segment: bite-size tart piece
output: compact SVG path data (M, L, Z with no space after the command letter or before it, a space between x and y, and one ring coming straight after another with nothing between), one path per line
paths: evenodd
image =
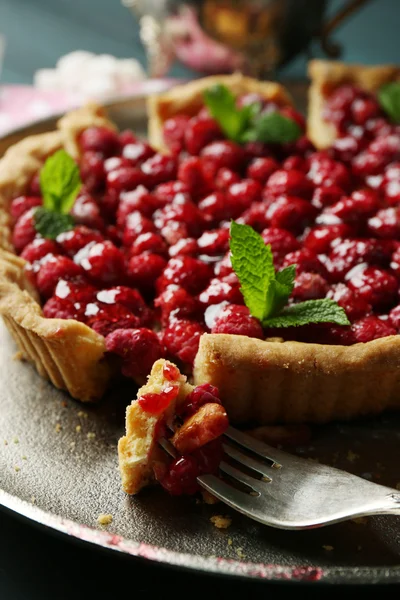
M123 489L129 494L136 494L146 485L158 482L172 495L193 494L200 490L196 479L198 475L216 472L222 455L221 438L229 424L226 412L220 401L218 389L208 384L193 386L188 383L186 378L172 362L161 359L154 363L147 382L138 392L137 397L126 410L126 435L119 440L118 449L120 469ZM171 457L159 444L164 440L168 441L177 456Z

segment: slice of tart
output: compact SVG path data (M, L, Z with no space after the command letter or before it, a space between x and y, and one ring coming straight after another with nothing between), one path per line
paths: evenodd
M395 81L400 81L400 67L395 65L380 65L370 66L358 64L347 64L337 61L311 60L308 67L308 74L311 80L309 92L308 121L308 136L317 148L323 149L331 146L338 137L342 137L344 132L351 130L352 126L363 127L368 120L375 120L384 117L375 98L378 91L384 84ZM355 131L355 135L359 137L359 132Z
M221 437L228 426L228 418L225 410L221 404L217 388L208 384L195 387L189 384L186 378L172 362L161 359L154 363L147 382L138 392L137 397L127 409L126 416L126 435L119 440L118 448L120 469L123 489L129 494L135 494L146 485L157 482L173 495L192 494L200 490L195 478L200 474L211 473L217 470L221 455ZM159 444L163 441L169 442L176 455L173 459Z

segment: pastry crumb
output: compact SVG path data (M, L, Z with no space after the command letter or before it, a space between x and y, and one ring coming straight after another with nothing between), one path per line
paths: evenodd
M58 433L62 430L62 427L60 423L56 423L55 428L55 432Z
M228 546L232 546L233 542L232 538L228 538Z
M88 432L87 434L87 438L90 439L94 439L96 436L97 435L93 432Z
M75 431L78 433L82 432L81 431L81 425L78 425L75 427Z
M61 401L61 406L65 408L69 405L68 404L65 400L63 401Z
M32 504L35 504L36 502L36 498L35 496L31 496L31 499L30 500Z
M203 500L205 504L211 505L215 504L219 502L219 500L209 492L206 490L202 490L202 494Z
M232 519L230 517L219 515L215 515L210 518L210 520L216 528L221 529L225 529L229 528L232 523Z
M245 559L246 557L247 556L243 553L243 549L240 547L236 549L236 553L239 558L241 559Z
M349 450L346 457L349 462L353 462L360 457L359 456L359 455L350 450Z
M8 446L6 445L8 445L8 441L6 440L4 440L4 445Z
M368 521L367 517L356 517L350 520L354 521L353 522L359 525L365 525L369 522Z
M334 547L330 545L323 545L322 548L327 551L329 552L334 550Z
M26 455L22 455L22 460L27 460L27 456Z
M17 351L13 356L13 360L17 361L20 360L24 360L24 356L22 351Z
M105 526L111 524L113 520L113 516L110 514L103 514L103 513L98 516L97 520L99 524Z
M85 411L80 410L77 414L78 417L83 418L88 418L88 413L84 412Z
M13 441L16 445L17 443L18 445L19 441L18 437L14 437Z
M14 465L14 469L17 473L18 472L20 471L20 467L16 465L15 467Z

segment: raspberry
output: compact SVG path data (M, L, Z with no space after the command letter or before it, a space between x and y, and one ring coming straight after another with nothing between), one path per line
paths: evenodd
M91 151L99 153L104 157L107 157L118 154L120 149L120 144L117 133L111 129L104 127L89 127L82 132L79 137L79 143L83 152Z
M381 184L380 189L384 192L386 201L391 205L395 205L400 204L400 162L394 162L387 167Z
M299 275L305 271L312 273L318 273L324 277L326 274L326 269L323 263L319 260L317 256L307 248L302 248L302 249L291 252L286 255L282 264L282 268L295 264L296 266L296 275Z
M98 232L88 228L85 226L81 225L76 227L72 230L61 233L57 237L57 242L62 249L64 253L71 257L72 257L87 244L94 242L103 242L103 236Z
M392 258L391 257L390 267L395 274L400 280L400 245L394 252Z
M190 120L189 116L183 115L178 115L168 119L164 122L163 129L163 137L164 141L171 151L176 152L180 152L183 148L184 143L185 131L187 127Z
M19 253L29 244L33 241L37 234L35 226L35 222L34 215L36 207L32 207L27 211L23 213L16 223L13 231L12 238L12 243L17 253Z
M132 164L128 159L121 156L114 156L109 158L104 161L104 170L105 174L107 174L123 167L132 167Z
M217 230L212 230L204 232L198 239L197 243L200 254L205 254L210 256L221 255L225 254L229 247L229 231L226 229L219 229Z
M122 193L120 199L117 211L117 224L121 227L124 225L129 214L138 211L145 217L150 218L155 210L161 206L157 198L147 190L144 186L140 185L134 190Z
M222 191L217 191L207 196L200 201L198 207L208 222L215 225L217 224L228 216L227 200L225 195Z
M157 282L157 289L160 294L165 288L171 284L175 284L181 286L193 295L200 293L207 285L212 276L212 268L200 260L187 256L170 259L161 277Z
M379 238L394 239L400 239L400 207L390 207L378 211L375 216L370 218L368 221L368 227L371 234Z
M336 186L346 191L350 186L351 180L349 171L343 164L332 159L321 153L315 153L309 158L310 168L308 172L307 177L313 182L314 186Z
M368 120L376 117L380 115L381 111L378 102L373 98L356 98L351 106L351 110L352 118L353 122L359 125L364 125Z
M150 325L152 318L151 310L147 307L145 302L139 291L125 286L118 286L97 292L96 299L103 304L118 304L124 306L138 318L142 326L146 326Z
M176 198L174 203L156 211L153 217L154 223L157 229L161 230L172 221L185 224L190 236L197 236L202 231L204 224L202 215L196 205L188 198L183 194Z
M283 229L270 227L263 230L261 234L265 244L270 244L275 259L279 261L287 254L300 248L300 244L294 236L293 234Z
M60 279L65 279L67 280L82 275L82 269L69 258L62 256L49 256L47 260L41 264L37 276L36 285L42 297L48 298L52 295L57 284Z
M325 298L329 288L327 281L322 276L317 273L310 273L305 271L298 274L295 279L295 284L292 293L292 298L296 300L303 301L311 299Z
M291 106L287 106L282 108L281 108L279 112L284 116L289 119L290 119L296 123L304 133L306 126L306 122L304 116L299 112L292 107Z
M123 375L127 377L138 378L142 379L150 373L153 363L160 358L165 356L164 350L156 334L150 330L143 327L138 329L118 329L114 331L106 337L106 347L108 351L116 354L122 358L122 365L121 370Z
M204 147L222 137L222 133L219 125L213 118L206 118L192 117L184 130L184 141L186 149L191 155L198 155Z
M56 255L60 253L60 248L56 242L52 240L48 239L39 238L35 238L32 242L25 247L21 254L21 257L30 263L33 263L40 260L49 254Z
M168 181L157 186L153 191L154 196L156 197L160 208L165 205L172 203L176 195L181 193L184 194L189 194L189 189L188 185L181 181Z
M180 408L180 412L185 420L194 414L204 405L210 403L217 404L221 404L218 388L210 384L206 383L197 386L188 394Z
M155 233L155 227L152 220L144 217L140 212L136 211L129 214L126 219L124 228L123 233L122 241L124 246L128 248L136 241L139 235L146 233Z
M372 308L370 304L361 296L356 291L351 289L341 282L332 287L327 294L327 297L337 302L345 311L348 317L351 321L363 317L371 312Z
M167 246L165 242L162 237L158 234L151 232L147 232L139 235L134 241L129 251L130 256L138 256L144 253L150 253L159 254L165 256L168 252Z
M121 167L111 171L107 174L106 179L107 191L113 192L117 195L121 194L121 192L133 190L141 185L146 185L148 181L145 173L140 169L136 167Z
M332 93L325 104L323 116L326 121L334 123L340 131L345 128L346 122L349 122L351 118L351 106L360 93L354 86L346 84L337 88Z
M195 256L199 253L199 249L198 244L196 239L192 238L182 238L170 247L168 253L171 258L179 256Z
M105 187L105 178L106 176L103 157L99 153L92 151L88 151L83 154L80 160L80 172L81 178L85 186L89 193L99 192Z
M365 262L375 264L382 264L389 260L384 246L376 240L370 239L365 240L357 239L345 239L335 244L329 255L329 259L327 266L330 277L333 281L338 282L342 280L348 271L357 265Z
M15 222L25 213L30 209L42 205L42 198L39 196L20 196L13 199L10 206L10 213Z
M145 293L153 291L156 280L160 277L168 262L163 257L158 254L151 253L147 253L137 256L132 256L128 263L128 274L131 284Z
M157 415L160 414L170 405L171 401L175 399L179 393L179 386L169 385L157 393L146 393L139 397L138 403L143 410L153 415Z
M400 305L398 305L390 311L389 316L389 322L398 332L400 329Z
M377 193L369 189L362 190L358 190L353 192L350 197L344 197L335 204L328 211L342 220L348 222L353 222L357 223L361 219L365 219L371 216L379 207L379 199Z
M152 188L162 183L176 178L177 172L177 160L172 156L168 156L160 154L156 154L145 161L141 166L141 170L145 175L150 187Z
M310 182L302 171L290 170L291 171L283 170L276 170L269 178L267 182L266 187L270 194L277 197L286 194L284 195L296 196L304 198L310 198L312 191L312 186Z
M393 302L397 294L398 286L397 279L387 271L376 267L365 267L361 265L348 274L348 285L351 290L356 290L361 298L375 307L388 305Z
M134 143L138 140L134 134L131 130L125 130L119 133L119 141L121 146L123 147L128 144L133 143Z
M87 304L85 308L85 317L87 325L91 327L95 331L104 337L106 337L115 330L120 330L136 328L140 326L140 319L134 315L124 306L117 304L105 304L101 302L93 302Z
M275 159L268 157L255 158L250 164L247 169L247 177L257 181L261 184L264 185L272 174L279 169L279 163Z
M84 192L81 192L75 201L74 205L72 208L71 213L76 223L84 225L92 229L96 229L101 231L104 230L105 224L103 219L100 213L100 209L92 196Z
M212 180L208 175L204 162L198 157L190 157L180 161L178 169L178 179L189 189L189 193L193 195L193 198L200 198L211 192L213 187Z
M240 285L236 275L231 273L221 278L213 278L206 289L200 294L199 299L202 304L207 306L222 303L220 302L227 301L232 304L243 304L243 298L240 289Z
M184 319L179 320L171 320L168 326L164 331L162 335L162 340L167 350L168 354L188 365L192 366L198 349L200 338L204 332L204 328L200 323Z
M161 230L160 232L166 243L172 247L183 239L189 239L189 232L187 226L183 223L175 221L169 221Z
M320 209L334 204L339 201L344 194L344 191L339 187L335 185L330 186L323 186L315 188L312 198L312 203L316 208Z
M178 381L180 378L180 374L179 370L176 366L171 363L166 362L163 367L163 377L169 381Z
M325 254L329 252L334 241L349 237L351 234L351 229L348 224L340 224L314 227L307 233L303 241L303 245L315 254Z
M305 173L308 171L308 164L306 160L301 156L296 155L292 155L285 159L285 160L282 164L283 169L290 171L292 170L301 171Z
M29 195L34 196L41 196L40 174L40 173L41 172L37 172L32 178L30 182L27 190Z
M212 333L219 333L241 335L262 339L264 337L262 328L260 323L258 320L251 316L247 308L248 307L230 305L224 309L217 319L212 329Z
M220 278L224 277L229 274L233 272L233 268L231 262L231 256L230 252L227 252L223 259L219 262L216 263L214 271L216 276Z
M362 138L356 138L352 135L348 135L343 137L339 137L333 142L332 147L332 153L334 159L342 162L347 164L351 163L355 156L361 152L365 147L365 140Z
M230 141L225 140L223 141L216 141L204 147L201 152L201 156L210 164L212 164L215 174L218 169L225 168L231 169L233 171L238 171L244 163L245 157L243 149L238 145Z
M167 472L159 481L164 489L174 496L185 494L191 495L196 493L199 489L199 485L196 480L197 477L200 473L195 459L190 455L174 460L170 465Z
M269 225L269 220L267 217L267 213L268 205L264 202L256 202L251 205L237 220L237 222L246 224L251 226L259 232L265 228Z
M227 206L228 214L233 218L237 218L245 209L249 208L251 204L260 200L261 200L262 188L259 183L251 179L244 179L239 183L232 184L227 191Z
M285 229L298 233L302 232L306 226L312 223L317 213L316 209L308 201L296 197L282 196L273 203L268 209L267 214L271 227Z
M396 335L397 333L396 329L391 325L390 321L384 321L375 316L367 316L355 322L351 327L354 337L354 342L361 342L365 343L373 340L391 335Z
M223 191L227 191L230 186L235 183L239 183L240 179L239 175L233 171L227 168L221 168L216 172L214 184L216 189Z
M155 155L155 152L151 146L147 143L141 140L136 140L135 142L125 145L122 151L122 156L130 162L132 166L138 166L148 159Z
M171 318L178 319L183 319L187 318L192 319L197 319L200 315L200 305L197 299L190 295L184 288L174 285L170 285L154 300L154 306L161 309L161 322L164 327L166 326Z
M124 257L121 251L110 241L101 242L88 244L77 253L74 258L75 262L83 268L89 278L96 283L102 285L112 285L121 282L124 278Z
M60 279L57 284L54 291L54 297L64 300L67 300L75 304L79 304L82 308L89 302L94 301L96 294L96 288L88 283L83 277L75 277L71 279Z
M43 313L44 317L48 318L69 319L73 319L84 322L85 321L84 310L86 308L78 303L74 303L67 299L62 299L56 296L53 296L47 300L43 307Z

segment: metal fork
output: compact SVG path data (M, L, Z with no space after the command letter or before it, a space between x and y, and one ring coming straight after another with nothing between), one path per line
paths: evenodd
M303 529L314 528L357 517L382 514L400 515L400 491L370 482L341 470L301 458L269 446L229 426L224 436L223 450L230 463L223 459L219 467L219 476L210 474L200 476L196 479L200 485L217 498L246 516L269 526L284 529ZM164 439L160 444L168 453L173 454L173 446Z

